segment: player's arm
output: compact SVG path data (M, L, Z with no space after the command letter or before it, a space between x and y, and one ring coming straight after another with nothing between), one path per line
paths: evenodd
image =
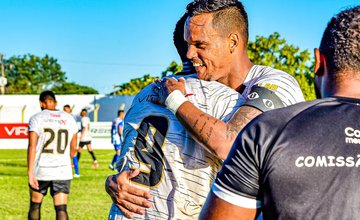
M124 214L126 217L131 218L133 217L134 213L145 215L145 209L151 207L151 203L147 200L151 198L150 193L129 184L131 178L135 177L140 173L139 169L131 171L123 170L118 174L109 176L105 182L105 188L108 194L110 195L113 202Z
M265 165L263 158L267 153L268 145L264 144L263 130L267 131L269 127L261 128L257 122L260 119L258 118L249 123L238 135L230 152L221 169L218 173L216 178L213 182L212 187L200 215L200 219L256 219L260 213L262 205L261 200L262 198L260 180L261 166Z
M244 106L240 107L228 123L223 122L201 111L185 98L182 94L185 94L185 80L181 78L178 80L167 78L165 82L167 93L171 94L166 97L165 105L172 111L175 112L177 117L182 124L197 142L201 144L222 159L226 158L237 135L242 128L249 122L264 111L270 110L275 108L284 107L282 100L275 94L275 92L263 87L254 86L251 92L257 93L255 97L246 99ZM164 96L159 99L162 100L166 96L166 92L158 92L158 96Z
M80 140L84 137L85 133L86 133L88 124L82 119L81 122L82 125L80 126L82 127L80 135Z
M70 144L70 155L72 159L76 154L77 148L77 133L75 133L72 138Z
M235 139L239 131L250 121L262 112L256 108L245 106L240 107L228 123L226 123L211 116L203 112L190 102L186 100L176 109L176 116L185 128L197 142L211 151L221 159L225 159L226 158ZM183 95L185 92L185 80L181 77L178 82L177 80L168 78L165 83L167 92L169 94L178 89ZM161 97L160 100L166 99L166 104L169 109L173 108L171 102L178 102L177 98L172 99L173 94L166 97L166 92L161 91L157 93ZM160 101L161 105L162 101Z
M120 141L121 144L123 140L123 133L124 121L123 121L116 126L118 126L117 129L118 127L117 131L118 129L118 134L120 138L121 143Z
M28 181L32 188L37 189L39 188L38 182L34 174L34 164L36 153L36 148L38 139L38 135L36 132L30 131L29 134L28 154L27 158L28 162Z
M223 200L219 198L211 191L210 192L204 206L200 214L199 219L214 220L220 220L225 219L232 220L230 219L243 220L252 220L256 219L257 213L257 209L244 208L239 206L234 205Z
M258 115L262 113L261 111L253 107L247 106L241 106L228 123L226 123L211 116L203 112L193 105L191 102L187 101L180 106L175 114L181 123L186 129L196 140L207 148L219 157L219 158L224 160L226 158L235 139L240 130L249 122Z

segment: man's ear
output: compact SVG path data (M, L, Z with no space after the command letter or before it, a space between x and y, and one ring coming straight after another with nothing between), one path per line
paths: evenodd
M236 48L239 45L240 41L238 34L231 33L228 37L229 47L230 53L233 53Z
M315 62L314 71L315 75L320 76L324 75L326 68L326 59L324 55L322 54L318 48L315 48L314 51L315 58Z

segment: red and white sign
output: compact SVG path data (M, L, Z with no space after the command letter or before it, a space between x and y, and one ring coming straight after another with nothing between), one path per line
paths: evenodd
M20 123L2 124L0 122L0 138L28 138L28 124L26 123Z

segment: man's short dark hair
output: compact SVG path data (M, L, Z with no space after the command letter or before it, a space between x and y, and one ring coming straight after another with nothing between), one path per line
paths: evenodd
M321 41L319 50L325 55L326 59L326 63L328 70L329 74L333 80L339 77L339 73L341 74L342 71L351 72L346 70L354 70L358 72L360 71L360 6L355 6L357 7L350 8L341 12L337 15L332 18L328 24L325 30ZM354 77L360 77L359 75Z
M178 21L176 24L173 34L173 38L174 44L181 59L183 68L181 72L175 73L178 75L184 75L191 74L196 72L191 62L187 57L188 45L186 41L184 39L184 29L185 23L188 17L188 13L185 13Z
M186 12L178 21L176 24L173 34L173 38L174 44L180 57L182 61L183 62L188 61L187 54L188 47L187 43L184 39L184 26L188 15Z
M64 108L70 108L70 105L67 104L62 107Z
M126 112L123 110L118 110L118 115L119 117L121 113Z
M48 90L46 91L44 91L40 94L39 99L41 102L45 102L45 100L49 99L55 101L56 101L55 95L52 91Z
M85 108L84 108L80 111L83 111L87 113L87 109Z
M195 0L187 5L187 12L189 15L191 17L205 13L213 13L213 22L212 24L215 30L224 35L228 35L235 30L238 30L242 36L245 44L247 44L248 38L248 17L246 12L242 3L236 0Z

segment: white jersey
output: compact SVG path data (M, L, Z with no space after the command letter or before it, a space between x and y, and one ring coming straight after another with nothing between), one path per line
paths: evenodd
M90 118L86 116L85 116L81 118L81 130L82 132L84 128L85 130L85 131L83 135L81 136L80 141L82 142L91 141L92 139L92 137L90 131Z
M127 168L140 168L142 172L136 178L132 179L132 183L142 188L149 189L153 197L154 208L147 209L147 216L135 216L139 219L188 219L197 218L205 201L213 180L221 165L221 161L190 138L184 128L173 114L165 108L150 102L152 96L156 96L149 85L135 97L131 107L125 116L124 141L122 154L128 161ZM208 82L193 78L186 78L186 93L193 94L187 98L197 107L212 116L225 121L229 120L239 107L243 104L244 100L238 92L217 82ZM109 219L123 219L122 215L116 217L116 209L113 205Z
M275 69L271 67L258 65L254 65L250 70L244 82L245 89L242 93L242 95L246 100L250 92L253 88L255 86L263 87L268 89L272 91L279 97L282 102L284 106L286 106L300 102L305 101L300 87L296 79L287 73L280 70Z
M41 112L36 114L30 118L29 125L29 132L36 132L38 135L38 139L36 149L36 154L34 164L34 175L39 180L67 180L72 179L72 173L70 157L70 143L74 134L76 134L78 129L76 122L71 115L63 111L53 110L55 111L48 110L44 110Z

